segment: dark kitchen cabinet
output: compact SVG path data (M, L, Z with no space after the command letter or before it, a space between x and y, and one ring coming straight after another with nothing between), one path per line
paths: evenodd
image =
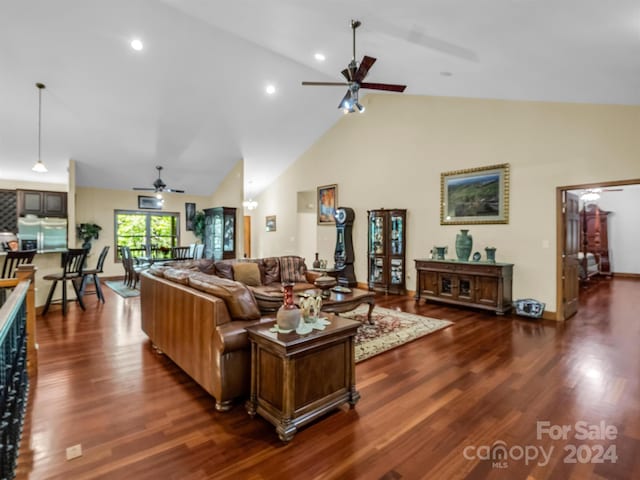
M17 190L18 216L34 215L41 217L67 217L67 192L24 190Z

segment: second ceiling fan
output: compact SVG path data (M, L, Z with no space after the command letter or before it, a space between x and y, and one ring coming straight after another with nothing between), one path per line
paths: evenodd
M301 85L312 86L347 86L348 90L338 106L346 113L352 113L356 111L362 113L365 109L359 102L359 92L360 88L397 92L402 92L406 89L406 85L401 85L381 83L369 83L363 81L371 67L376 62L376 58L364 56L359 65L356 61L356 29L361 25L361 21L352 20L351 25L353 37L353 54L352 59L346 68L341 73L348 82L315 82L303 81Z

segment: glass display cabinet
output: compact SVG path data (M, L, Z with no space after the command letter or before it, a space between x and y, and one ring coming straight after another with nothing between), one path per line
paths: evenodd
M381 291L386 293L401 294L406 293L405 276L406 224L406 209L380 209L368 211L368 285L370 290Z
M204 252L204 258L211 258L215 260L231 259L236 258L236 230L235 226L236 208L226 207L204 209L205 219Z

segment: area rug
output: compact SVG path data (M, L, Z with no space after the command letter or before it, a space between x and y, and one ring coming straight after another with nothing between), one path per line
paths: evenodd
M375 306L372 313L373 325L369 325L366 320L366 314L368 310L368 305L362 305L350 312L339 314L343 317L360 321L364 324L357 330L355 351L356 362L360 362L373 356L397 347L401 345L449 326L452 322L445 320L440 320Z
M140 291L137 289L130 288L121 281L106 281L105 284L114 291L121 296L125 298L136 297L140 295Z

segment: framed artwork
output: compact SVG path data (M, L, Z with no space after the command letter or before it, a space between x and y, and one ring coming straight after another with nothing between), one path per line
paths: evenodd
M276 216L274 215L272 216L266 216L266 223L265 221L266 232L275 232L276 230Z
M138 209L150 209L161 210L163 203L162 199L158 199L152 196L138 196Z
M441 173L441 188L440 225L487 224L507 224L509 219L509 163Z
M187 231L193 231L194 227L193 223L195 215L196 209L196 203L185 203L185 222Z
M335 184L317 187L317 221L318 225L331 225L335 224L335 220L334 216L337 205L337 185Z

